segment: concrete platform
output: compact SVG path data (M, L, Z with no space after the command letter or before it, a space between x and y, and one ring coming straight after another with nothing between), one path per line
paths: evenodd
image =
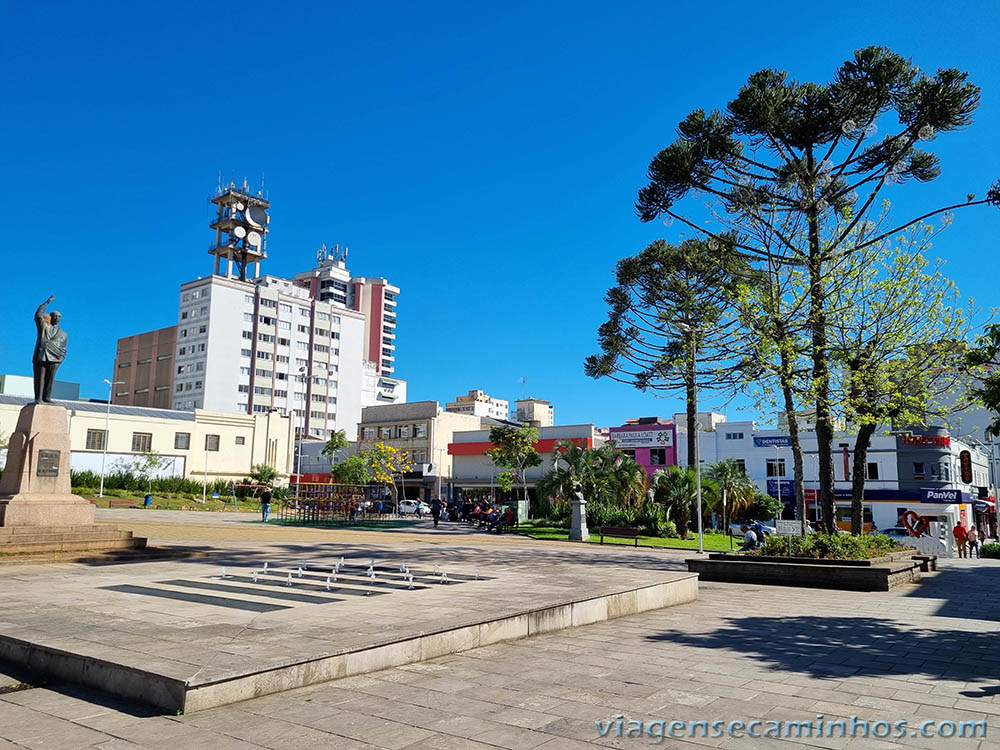
M525 557L473 548L418 548L404 551L343 545L312 545L299 551L289 544L254 553L221 552L205 558L95 567L75 565L21 566L0 570L5 607L0 612L0 659L27 667L49 678L81 683L153 705L165 711L189 713L295 688L411 663L483 646L693 601L698 597L697 575L666 570L639 557L615 565L616 558L589 559L580 554L525 563ZM327 577L343 555L345 564L327 591ZM399 569L405 563L413 574L412 584ZM374 582L366 573L374 557Z

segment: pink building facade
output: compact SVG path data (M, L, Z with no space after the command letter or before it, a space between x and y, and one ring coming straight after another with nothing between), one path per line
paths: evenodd
M637 423L609 428L609 439L619 449L636 460L646 471L650 477L658 470L664 467L677 464L676 437L676 425L671 422L667 423L658 421L646 423L641 419Z

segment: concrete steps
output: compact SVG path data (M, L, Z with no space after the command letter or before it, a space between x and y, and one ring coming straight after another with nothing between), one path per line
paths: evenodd
M26 554L75 551L96 551L130 549L141 549L146 547L147 538L135 537L131 531L124 531L108 525L92 525L94 526L16 527L0 527L0 555Z

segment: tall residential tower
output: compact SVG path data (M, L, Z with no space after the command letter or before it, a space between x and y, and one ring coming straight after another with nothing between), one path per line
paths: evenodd
M180 410L200 409L264 413L274 410L293 415L300 433L322 439L341 429L354 438L364 405L406 402L406 383L393 377L395 356L395 304L399 289L385 280L351 276L346 267L346 251L320 249L315 268L288 279L260 273L261 264L266 258L269 202L231 184L212 199L217 215L210 225L217 233L208 251L214 258L214 274L181 284L173 374L171 407ZM135 393L120 386L115 392L114 403L134 403ZM116 381L126 380L118 374L124 362L116 360Z

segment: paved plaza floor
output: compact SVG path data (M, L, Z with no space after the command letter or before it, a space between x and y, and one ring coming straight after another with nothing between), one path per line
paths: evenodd
M85 688L57 685L0 694L0 748L169 748L177 750L204 748L475 750L490 748L564 750L601 747L742 748L796 747L879 748L902 747L1000 749L1000 562L952 559L924 583L881 594L705 583L696 602L476 649L181 716L166 716ZM509 565L557 570L576 561L592 576L681 570L686 553L537 544L521 539L476 548L472 539L428 550L442 560L479 561L481 570ZM728 731L729 722L833 722L854 717L856 737L802 736L802 726L785 739L740 737L741 730ZM656 740L655 721L703 721L724 720L722 736L688 736ZM922 736L919 731L948 733L962 722L984 722L987 738ZM65 565L39 567L66 577L107 570ZM891 737L873 737L878 721L892 727ZM401 542L389 546L412 557L417 545ZM643 737L627 736L642 721ZM240 542L215 542L225 552ZM860 737L865 721L874 729ZM357 552L371 548L358 541ZM26 565L17 574L31 576Z

